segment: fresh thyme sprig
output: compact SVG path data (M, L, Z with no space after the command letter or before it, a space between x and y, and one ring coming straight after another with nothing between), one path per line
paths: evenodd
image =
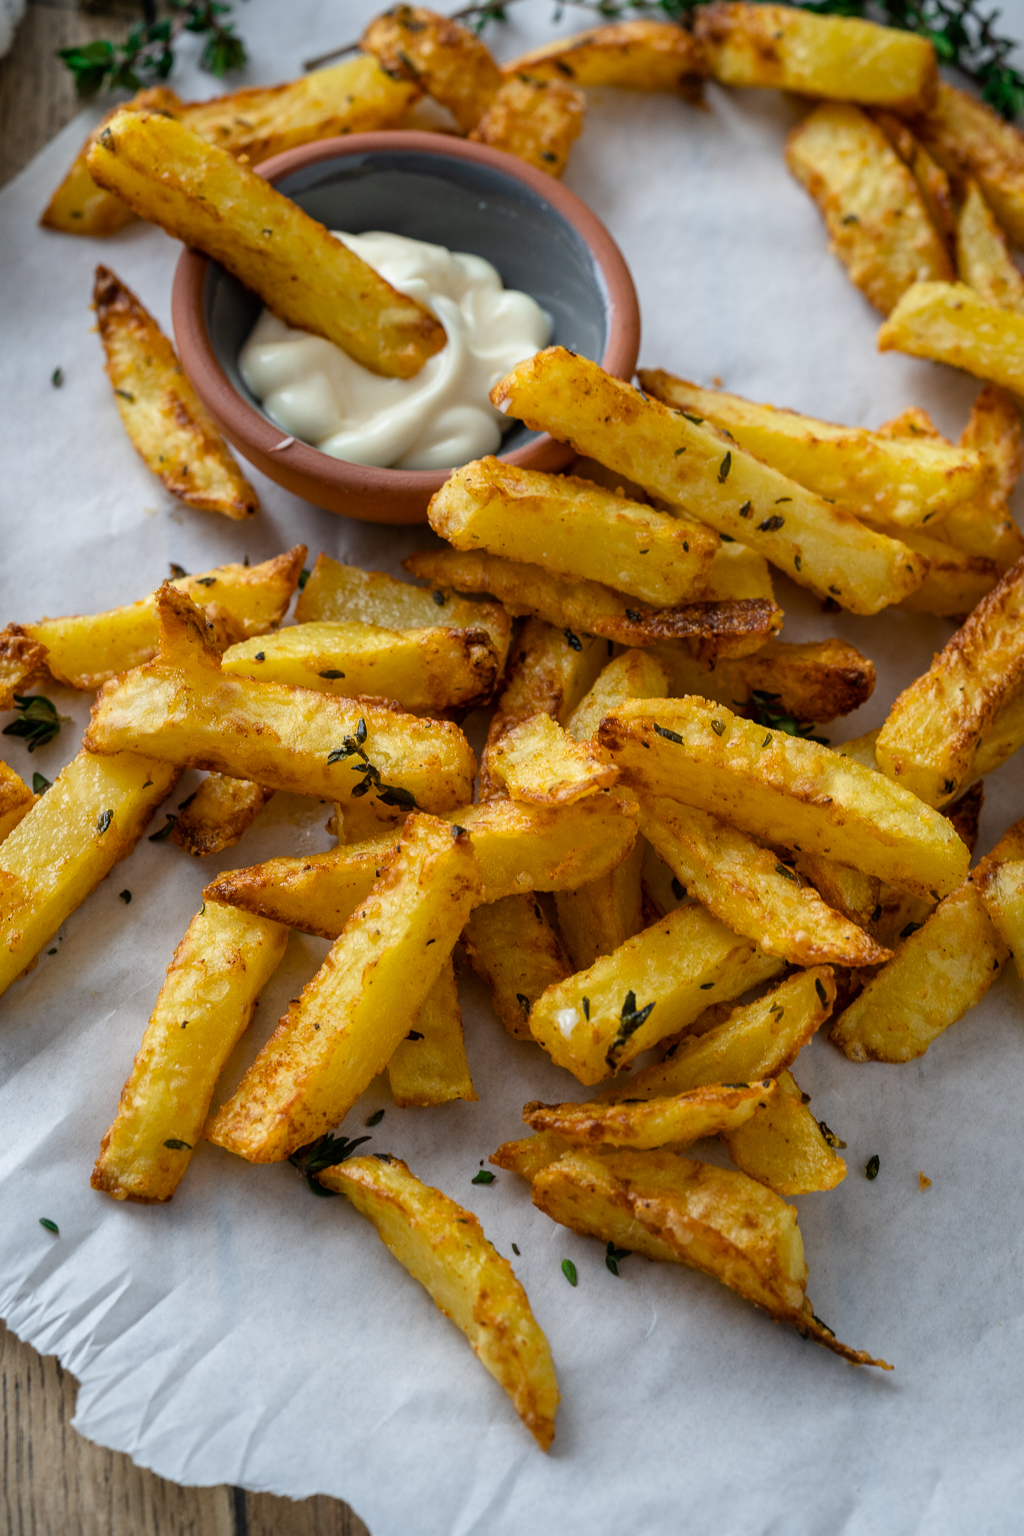
M61 728L61 718L51 700L41 695L29 696L14 693L13 700L20 717L3 728L3 735L25 738L29 752L46 745L58 735Z
M753 689L750 699L744 704L734 701L747 717L771 729L780 731L792 736L826 745L830 739L813 734L814 727L812 723L800 722L779 707L780 695Z
M367 729L364 718L360 718L355 735L344 737L343 746L330 752L328 756L328 764L334 764L355 754L361 761L353 766L353 771L363 776L363 781L351 791L351 799L360 798L373 790L379 803L409 811L418 809L414 796L407 790L399 786L385 785L381 779L380 771L370 760L364 747L367 737Z
M341 1163L353 1155L358 1147L373 1138L367 1136L351 1139L343 1137L334 1137L333 1133L327 1133L316 1141L298 1149L290 1155L289 1162L296 1167L306 1180L309 1188L315 1195L323 1197L334 1196L337 1192L326 1188L314 1177L318 1172Z
M77 95L87 100L102 91L123 89L135 91L167 79L175 64L174 43L183 31L203 35L206 39L199 65L218 78L243 67L248 60L244 43L234 32L233 23L220 19L230 14L232 5L216 0L166 0L173 15L155 20L144 20L132 28L124 45L103 39L58 50L58 54L74 76Z

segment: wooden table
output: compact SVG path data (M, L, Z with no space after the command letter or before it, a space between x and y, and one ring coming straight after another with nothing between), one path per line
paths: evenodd
M4 1536L370 1536L365 1525L344 1503L322 1496L298 1502L230 1487L186 1488L166 1481L134 1465L127 1456L99 1448L70 1428L78 1383L52 1357L42 1358L0 1324L0 1533ZM78 9L75 0L31 0L11 53L0 64L0 186L10 180L78 110L71 77L55 55L56 48L100 37L123 37L133 13L113 3L105 14Z

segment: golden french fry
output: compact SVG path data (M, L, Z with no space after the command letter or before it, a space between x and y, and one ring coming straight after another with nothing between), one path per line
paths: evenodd
M817 494L901 528L924 525L951 507L984 491L987 469L981 454L963 445L958 449L941 438L915 435L894 437L860 428L836 425L788 410L754 403L720 390L706 389L661 370L639 370L641 389L671 408L691 411L729 433L743 448Z
M741 658L724 657L709 671L681 646L666 641L654 647L654 655L667 666L671 675L669 693L676 697L692 694L734 706L747 705L755 716L762 709L787 715L800 722L827 723L858 708L874 692L875 666L851 645L837 639L796 644L773 640L758 652Z
M584 742L595 736L601 721L609 709L629 698L666 697L671 684L669 671L663 663L650 653L634 649L625 652L606 665L590 689L565 722L565 730L576 742Z
M529 1012L530 1032L555 1061L588 1085L607 1079L630 1064L646 1048L693 1023L710 1001L730 1000L781 971L784 962L761 952L753 942L736 935L698 904L682 906L633 937L609 955L598 958L591 967L549 987Z
M404 1162L395 1158L355 1157L317 1175L324 1186L347 1196L354 1206L373 1223L386 1246L415 1280L424 1286L441 1311L463 1331L481 1363L508 1394L519 1417L545 1451L552 1441L559 1393L548 1341L532 1315L526 1294L509 1264L489 1243L476 1216L439 1191L416 1180Z
M31 679L47 666L47 647L31 635L26 627L16 624L9 624L0 634L0 710L6 711L14 708L15 695L25 690Z
M1014 961L1019 974L1024 980L1024 859L1008 860L994 866L975 882L989 916Z
M817 107L789 135L786 152L788 167L817 203L829 235L830 247L846 267L851 279L873 305L887 316L912 283L927 281L952 281L954 273L947 246L932 221L912 172L891 145L883 129L857 106L832 100Z
M93 301L106 358L106 368L126 433L146 465L172 495L199 509L242 520L260 510L256 493L243 476L213 420L184 373L169 340L135 295L105 266L96 267Z
M927 148L947 171L975 179L999 222L1016 245L1024 245L1024 139L1019 130L976 96L940 81L934 103L914 123L915 132Z
M404 297L305 212L257 174L176 121L152 112L119 110L101 132L86 158L90 173L97 182L122 198L135 212L218 261L256 293L286 324L324 336L372 371L389 376L410 377L447 342L443 327L415 301Z
M714 814L666 798L640 796L640 826L642 832L688 892L737 933L754 940L765 953L778 955L792 964L807 966L825 963L849 966L878 965L890 957L864 930L825 904L815 887L803 884L795 871L781 861L778 855Z
M408 1034L396 1047L388 1061L389 1084L397 1107L430 1106L458 1100L476 1101L478 1097L473 1087L466 1055L460 1009L452 959L449 957L432 989L428 993Z
M307 985L232 1096L207 1122L207 1138L255 1163L281 1161L340 1122L403 1038L442 970L479 890L479 877L469 838L435 817L414 814L406 823L397 854L388 862L361 908L351 917L317 975Z
M543 1132L511 1142L505 1143L489 1156L490 1163L516 1173L532 1182L538 1173L572 1149L562 1137L550 1132Z
M932 223L945 242L953 242L956 230L956 219L949 176L910 129L905 121L888 111L875 109L870 114L882 129L895 151L911 171Z
M116 233L135 220L136 215L121 199L97 185L90 174L87 163L88 153L99 134L117 111L117 107L110 110L87 137L68 172L53 194L39 221L41 226L65 233L102 237ZM136 111L147 107L177 117L184 105L174 92L163 85L140 90L125 106Z
M923 585L898 605L906 611L956 617L969 613L996 585L1002 573L1000 566L990 559L970 555L952 545L913 529L904 531L902 535L907 545L928 560L928 571Z
M473 140L514 155L552 176L561 176L573 143L582 131L586 102L582 91L560 79L537 77L518 71L514 76L505 79L468 137Z
M599 956L611 953L645 926L642 872L645 844L639 837L629 854L616 867L597 879L576 888L557 892L555 900L560 932L577 970L587 969Z
M698 1088L670 1097L650 1097L636 1102L620 1100L548 1105L535 1101L524 1105L523 1120L536 1131L553 1133L574 1148L593 1150L608 1146L648 1149L671 1146L682 1146L744 1126L756 1112L771 1107L777 1085L770 1079L753 1084L718 1084Z
M372 792L374 809L388 820L390 808L446 810L468 801L476 764L467 742L455 725L408 716L379 701L356 701L274 683L259 683L221 673L219 656L206 641L202 618L188 596L163 585L156 598L161 631L160 658L107 683L97 696L85 742L91 752L117 753L136 746L179 767L202 767L278 789L344 803ZM223 729L228 716L233 728Z
M113 757L95 757L83 749L0 845L0 995L25 971L48 940L118 862L132 851L156 808L170 792L179 775L178 768L126 750Z
M560 939L533 895L510 895L494 903L476 906L462 934L463 949L473 970L489 988L495 1012L513 1038L528 1040L533 1038L528 1020L533 1004L551 986L568 979L573 967Z
M940 896L954 889L966 873L970 856L950 824L907 790L830 748L740 719L722 706L692 697L680 700L631 701L614 709L601 725L599 739L620 766L623 784L656 796L667 796L719 816L752 836L803 852L819 853L927 898L936 890Z
M877 342L878 351L894 350L958 367L982 379L991 380L1020 395L1024 393L1024 316L992 303L964 284L934 281L916 283L908 289L878 331Z
M1000 711L1020 693L1024 677L1024 558L1008 572L976 608L933 661L930 670L904 690L895 701L875 743L876 760L883 771L932 806L943 805L968 783L976 767L978 751L992 731Z
M781 1322L786 1322L854 1364L871 1364L890 1370L886 1363L842 1345L814 1313L806 1297L807 1269L795 1209L746 1175L681 1157L672 1151L621 1151L604 1154L570 1152L541 1170L532 1181L534 1204L561 1224L655 1260L680 1263L712 1275Z
M92 691L111 678L151 660L158 650L157 593L153 593L140 601L99 614L46 618L19 631L46 650L45 663L53 676L68 686ZM300 576L307 547L300 544L279 556L251 567L238 564L222 565L197 576L181 576L171 583L175 590L186 593L211 616L228 619L227 628L243 635L261 635L278 625L283 617Z
M492 390L491 401L534 429L543 430L637 481L648 492L695 515L729 537L752 547L799 583L857 613L873 613L903 597L923 583L926 563L898 541L868 529L844 510L834 506L746 452L716 428L646 397L627 383L612 378L593 363L554 346L521 363Z
M253 823L274 793L250 781L227 777L219 773L211 773L205 778L177 816L170 837L175 844L196 857L205 857L222 851L235 845Z
M490 456L455 471L432 499L427 516L434 530L460 552L482 550L506 559L538 565L562 580L592 580L659 608L703 596L719 541L715 533L692 518L678 519L618 496L586 480L519 469Z
M677 91L689 100L697 101L707 69L702 51L691 32L671 22L639 19L609 24L550 42L502 66L505 76L523 72L534 78L564 79L582 87L616 86L651 91Z
M38 796L25 784L17 773L4 762L0 762L0 841L4 840L7 836L20 822L36 802Z
M861 928L867 928L873 919L880 900L880 881L876 878L839 864L824 855L803 853L792 855L796 872L806 877L817 890L827 906L842 914Z
M186 1170L201 1134L218 1077L236 1043L249 1026L262 989L283 958L289 932L281 925L204 900L203 909L193 918L174 955L120 1099L117 1116L105 1134L91 1180L92 1187L118 1199L148 1203L169 1201Z
M577 743L545 712L540 712L510 727L501 737L489 755L489 772L505 789L514 801L542 805L568 805L612 786L617 778L617 771L598 746L589 742Z
M822 1122L817 1121L807 1105L807 1099L790 1073L783 1070L777 1080L777 1092L747 1120L736 1127L728 1127L720 1134L731 1161L744 1173L782 1196L792 1196L835 1188L846 1176L846 1164L835 1149L835 1137Z
M1024 279L1012 258L1007 240L976 182L971 179L958 215L956 231L956 261L958 278L990 303L1007 308L1019 314L1024 313Z
M494 98L501 84L501 72L481 39L454 20L421 7L399 5L373 19L361 39L361 47L375 56L391 79L414 82L452 113L462 133L473 129Z
M963 502L947 513L939 530L940 536L970 554L991 559L1003 570L1009 569L1024 553L1024 534L1015 522L1007 504L1007 499L1014 489L1024 464L1020 415L1012 395L999 386L989 383L983 387L976 399L968 422L961 436L961 445L977 450L985 459L994 482L987 493Z
M773 4L731 3L721 0L696 11L695 35L704 48L713 77L726 85L772 87L813 96L887 107L907 113L927 107L935 97L938 75L934 50L929 39L853 17L813 14L800 8Z

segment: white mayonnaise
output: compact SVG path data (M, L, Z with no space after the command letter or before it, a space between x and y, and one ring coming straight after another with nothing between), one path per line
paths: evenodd
M499 448L503 431L513 424L489 403L488 392L513 366L547 345L551 322L537 303L523 292L504 289L498 271L482 258L394 234L375 232L356 236L335 231L336 236L402 293L416 299L432 312L445 328L448 343L409 380L374 375L329 341L287 326L264 308L238 360L243 379L271 419L287 433L336 458L363 465L409 469L454 468Z

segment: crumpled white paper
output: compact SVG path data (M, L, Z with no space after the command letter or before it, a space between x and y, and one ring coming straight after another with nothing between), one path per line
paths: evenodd
M351 1136L377 1107L387 1111L372 1140L473 1209L523 1281L554 1351L563 1397L553 1452L542 1455L460 1337L344 1200L315 1200L290 1165L256 1168L204 1144L170 1206L121 1206L89 1189L89 1172L173 950L217 870L330 845L323 806L279 795L236 850L197 864L169 843L142 845L69 920L32 973L0 1001L0 1316L40 1351L54 1353L81 1379L76 1428L184 1484L233 1483L299 1497L322 1491L349 1500L377 1536L503 1536L629 1532L723 1536L996 1532L1015 1528L1024 1484L1022 1217L1024 990L1010 967L984 1003L909 1066L855 1066L817 1038L795 1068L816 1110L849 1144L845 1184L799 1202L814 1306L844 1340L894 1361L894 1375L850 1368L698 1274L632 1257L613 1278L600 1246L552 1224L512 1174L475 1187L471 1176L498 1142L522 1133L521 1104L584 1094L536 1048L508 1039L475 982L463 985L467 1048L480 1103L399 1112L376 1085L344 1124ZM976 385L948 369L874 351L877 318L829 255L817 211L785 171L781 145L797 111L776 93L710 91L707 113L668 97L596 91L566 179L608 224L631 265L644 311L643 361L837 420L874 425L914 402L954 434L965 421ZM108 262L166 325L176 245L143 224L101 243L41 232L34 222L86 130L83 115L0 198L4 476L1 622L116 605L153 589L172 559L195 571L232 558L265 558L294 542L391 572L430 532L359 526L306 505L259 478L264 513L245 526L183 509L146 473L119 426L88 309L93 265ZM840 634L877 662L875 698L830 733L838 740L874 726L951 630L945 621L824 614L800 590L779 579L788 640ZM294 76L304 57L357 34L374 6L252 0L238 13L256 83ZM326 949L297 934L223 1083L229 1091ZM34 757L10 738L4 755L20 772L54 774L75 752L89 699L50 689L69 724ZM1024 810L1018 760L987 782L981 852ZM529 0L493 38L507 57L550 36L548 6ZM214 82L187 67L176 82L183 94L211 94ZM1024 32L1024 5L1014 0L1008 22ZM562 1258L576 1262L578 1288L563 1279ZM882 1171L870 1184L862 1168L877 1152Z

